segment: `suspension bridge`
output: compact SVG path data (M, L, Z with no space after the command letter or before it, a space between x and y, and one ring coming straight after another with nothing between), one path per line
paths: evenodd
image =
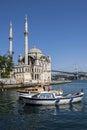
M87 79L87 72L79 71L73 71L71 72L58 70L51 70L53 80L54 78L59 79L61 78L62 80L63 78L66 79Z

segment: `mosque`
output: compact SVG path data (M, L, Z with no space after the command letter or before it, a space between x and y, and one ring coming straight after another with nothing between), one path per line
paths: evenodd
M28 49L28 20L26 15L25 19L24 26L24 56L20 55L18 57L18 64L14 66L11 77L12 77L13 74L14 79L15 77L16 83L43 83L50 82L51 80L51 57L49 56L45 56L40 49L39 49L35 47L29 50ZM12 33L12 25L10 22L10 27L9 42L9 54L12 58L13 49L12 51L12 42L13 38Z

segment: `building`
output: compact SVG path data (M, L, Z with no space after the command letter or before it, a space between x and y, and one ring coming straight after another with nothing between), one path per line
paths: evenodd
M16 79L16 83L38 83L36 82L41 83L50 82L51 80L51 57L49 56L45 56L42 52L42 51L35 47L29 50L28 49L28 21L26 16L24 26L24 57L21 55L19 55L18 60L18 65L14 66L13 73L14 78ZM13 40L12 33L12 23L10 26L10 32L9 41L10 45L9 50L9 54L12 58L12 38Z

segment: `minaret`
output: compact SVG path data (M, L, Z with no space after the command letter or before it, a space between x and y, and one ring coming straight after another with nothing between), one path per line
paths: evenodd
M12 47L12 42L13 38L12 33L12 23L10 21L10 27L9 40L9 55L12 59L12 52L13 54Z
M28 65L28 22L27 17L26 15L25 19L24 32L24 42L25 54L25 64Z

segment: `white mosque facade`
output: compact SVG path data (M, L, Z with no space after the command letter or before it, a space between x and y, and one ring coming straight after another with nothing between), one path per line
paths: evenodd
M51 57L49 56L45 56L40 49L39 49L35 47L29 50L28 49L28 21L26 16L24 26L24 57L21 56L23 55L19 55L18 59L18 63L15 67L14 65L13 74L13 75L16 81L16 83L43 83L50 82L51 80ZM9 43L10 44L9 49L9 55L12 56L12 38L13 40L12 33L12 24L10 24L10 28Z

